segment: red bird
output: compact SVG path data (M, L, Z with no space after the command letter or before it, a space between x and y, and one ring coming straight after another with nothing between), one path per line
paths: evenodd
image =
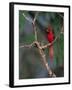
M52 43L54 39L54 35L52 26L50 25L48 25L47 32L47 39L49 43ZM53 45L50 45L49 48L49 56L51 61L53 61L54 57L54 52Z

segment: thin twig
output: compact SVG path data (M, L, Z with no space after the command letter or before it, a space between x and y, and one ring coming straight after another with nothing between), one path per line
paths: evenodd
M19 47L21 48L30 48L35 44L35 40L34 42L28 45L23 45Z
M33 20L29 18L23 13L23 15L25 19L32 23L34 31L35 37L36 42L37 40L37 33L35 23L36 19L38 15L38 13L37 11Z
M61 34L64 34L64 26L62 26L61 30Z
M35 37L35 41L37 41L37 32L35 24L38 14L38 12L36 12L32 25L33 25L34 33Z
M29 18L23 13L24 18L28 21L32 23L33 23L32 19Z
M40 12L36 12L33 22L35 22L39 13Z
M55 38L53 42L47 44L42 46L42 49L44 49L48 47L54 43L60 35L62 33L60 32Z
M59 16L63 19L64 19L64 15L63 17L62 15L58 13Z
M35 41L37 41L37 32L36 27L34 22L33 24L33 29L34 31Z

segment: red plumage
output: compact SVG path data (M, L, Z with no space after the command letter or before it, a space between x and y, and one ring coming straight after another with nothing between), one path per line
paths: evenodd
M47 33L47 39L49 42L50 44L54 39L54 35L52 31L51 31Z
M52 26L50 25L49 24L47 31L47 39L49 43L52 43L54 39L54 35ZM53 45L49 46L49 55L51 62L53 60L54 56L54 52Z

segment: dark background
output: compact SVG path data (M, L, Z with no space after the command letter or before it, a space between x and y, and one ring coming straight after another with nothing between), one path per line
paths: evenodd
M45 67L44 67L42 62L41 61L41 57L39 53L37 48L35 47L31 48L32 49L28 48L19 48L19 79L24 79L39 78L43 78L47 77L45 78L49 77L48 74L48 73ZM45 34L48 24L51 24L54 30L54 33L55 37L57 36L61 29L64 21L64 15L63 13L49 12L39 12L39 13L36 20L36 25L38 37L38 41L40 41L42 45L45 44L49 43L48 42L46 38L46 32ZM44 51L46 55L47 62L48 62L50 67L55 73L57 77L63 77L64 75L64 34L61 34L60 36L53 45L54 47L54 59L52 65L49 58L49 48L45 49ZM19 11L19 44L20 46L25 44L29 44L33 42L34 40L34 33L32 25L32 23L31 23L24 18L23 13L29 18L33 20L34 17L37 12L35 11Z

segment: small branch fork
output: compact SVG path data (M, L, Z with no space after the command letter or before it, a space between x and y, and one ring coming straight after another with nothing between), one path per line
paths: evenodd
M38 11L35 15L35 16L33 20L27 17L26 16L23 12L23 14L24 18L31 23L32 23L34 32L35 39L37 42L37 34L35 22L38 15Z
M36 30L35 22L38 15L38 12L35 14L34 20L32 22L31 19L30 19L24 15L24 13L23 14L24 17L25 17L25 19L32 23L33 26L34 34L35 35L35 40L32 43L28 45L22 45L22 46L20 46L20 48L32 48L32 47L36 46L39 52L39 53L41 56L42 57L42 61L46 69L46 68L50 77L56 77L55 73L50 69L48 62L46 61L46 55L45 56L44 49L48 48L51 45L54 44L54 42L57 40L57 38L60 36L60 34L62 34L62 30L61 30L61 32L55 37L54 41L52 43L48 43L48 44L41 46L41 43L40 42L38 42L38 40L37 40L37 30ZM62 29L63 29L63 28Z

